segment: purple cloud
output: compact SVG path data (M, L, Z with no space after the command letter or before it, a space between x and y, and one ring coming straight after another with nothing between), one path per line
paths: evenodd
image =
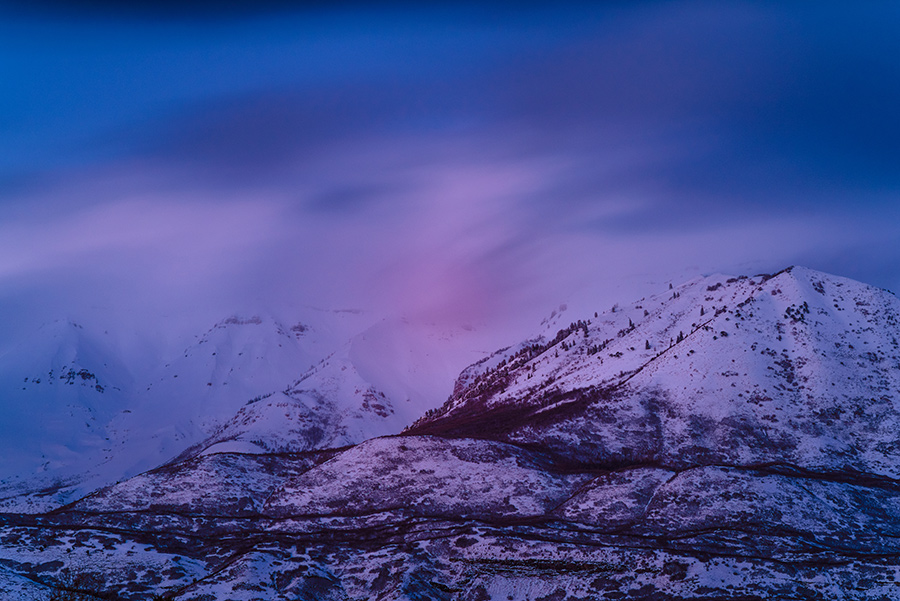
M524 334L559 301L590 312L681 278L712 271L773 271L794 262L900 289L895 200L900 186L900 88L896 9L888 5L796 7L688 3L536 8L512 15L504 10L391 12L304 14L224 26L195 38L161 23L129 19L134 41L109 36L102 50L79 45L87 70L70 72L66 103L10 101L12 140L32 140L30 154L0 143L0 192L6 217L0 224L0 310L41 315L102 303L128 315L220 315L241 307L291 303L367 308L457 323L478 322ZM36 84L16 73L25 98L61 91L47 74L64 72L60 48L49 41ZM41 122L58 107L58 135L20 125ZM58 26L73 38L84 24ZM89 26L110 36L100 20ZM163 29L169 42L154 42Z

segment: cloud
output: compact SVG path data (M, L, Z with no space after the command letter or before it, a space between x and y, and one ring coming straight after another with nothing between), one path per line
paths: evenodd
M897 11L885 4L858 10L827 3L816 8L742 4L685 3L674 5L636 5L615 10L567 9L583 17L584 25L552 24L547 28L570 36L530 47L519 40L516 53L485 53L485 61L460 64L449 61L371 79L354 75L328 85L284 85L197 106L154 126L141 151L162 159L193 164L210 178L241 183L292 175L300 161L312 160L324 150L363 138L414 135L452 138L460 134L509 140L509 151L582 162L568 188L638 191L658 197L653 211L666 223L676 223L680 214L728 221L737 210L749 213L765 208L846 203L851 196L900 187L900 119L893 108L900 103L900 43L887 24L898 21ZM617 155L630 157L630 168L610 171L606 164ZM571 206L590 195L574 193L563 200Z
M245 17L274 11L295 10L299 8L320 8L326 6L325 2L313 0L180 0L134 0L124 3L111 0L5 0L4 4L7 9L27 14L37 14L59 16L99 17L164 18L187 18L209 20Z
M895 202L900 186L899 43L893 33L898 12L887 4L851 10L844 5L793 6L699 3L624 3L603 10L575 4L543 22L546 13L526 12L505 35L486 19L439 21L440 14L420 12L386 32L384 23L318 32L318 42L279 38L279 52L247 51L238 70L224 65L209 88L193 89L181 71L166 111L135 109L142 118L98 133L93 165L45 166L50 183L28 186L8 174L4 208L14 210L0 228L0 278L8 305L13 298L52 299L34 306L96 303L99 289L107 304L154 306L212 314L271 303L359 306L452 322L517 320L524 336L542 313L564 300L593 312L669 281L709 272L774 271L794 262L895 288L900 287ZM244 85L256 52L260 72L280 72ZM26 181L46 180L34 164Z
M158 285L163 281L176 281L188 271L194 279L198 274L215 275L216 256L225 251L235 252L256 244L267 236L277 221L271 208L259 203L236 202L230 203L167 199L138 199L112 201L71 214L4 224L0 229L0 277L7 278L30 272L101 268L124 269L119 263L138 256L143 263L141 275Z

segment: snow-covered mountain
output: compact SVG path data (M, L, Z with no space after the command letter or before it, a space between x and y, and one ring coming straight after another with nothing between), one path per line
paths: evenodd
M371 437L399 432L428 409L438 406L450 393L454 376L465 365L484 356L472 331L375 318L361 311L307 309L289 319L266 314L234 314L219 321L167 356L144 353L127 362L109 335L70 321L55 322L10 350L0 360L0 385L3 395L0 454L0 508L10 511L46 511L103 486L135 475L180 456L227 450L257 452L321 449L358 443Z
M0 397L3 401L0 422L0 498L39 489L51 492L78 478L88 466L101 464L110 458L113 446L110 424L120 410L129 404L129 394L135 387L133 375L118 359L106 336L87 331L79 323L63 320L46 325L31 339L10 344L0 358Z
M113 424L122 456L138 461L130 472L144 471L170 459L213 434L247 404L283 389L294 379L337 348L359 328L366 327L371 318L359 312L308 311L303 319L284 320L268 315L232 315L220 321L200 335L178 355L166 361L151 372L134 395L135 403L130 412L121 414ZM144 449L137 448L138 441L143 441Z
M353 445L374 437L395 434L416 420L425 411L439 406L450 394L454 377L463 366L484 356L471 332L463 329L449 329L426 324L416 324L400 319L380 321L356 335L287 385L256 398L243 405L231 419L224 422L212 435L186 451L184 457L199 453L231 451L254 453L263 452L299 452Z
M410 432L491 437L518 444L540 444L573 461L606 465L656 462L675 468L705 463L744 465L787 462L815 470L841 468L893 478L900 476L896 445L900 422L900 304L892 293L802 268L792 268L773 276L748 278L708 277L691 282L562 330L556 338L527 346L457 391L443 407L424 419Z
M897 599L900 568L895 544L900 534L900 346L900 301L892 293L801 267L771 275L702 278L626 306L618 306L483 358L462 372L445 405L432 409L400 435L371 439L345 449L323 449L291 439L304 429L280 429L278 402L305 402L310 390L325 390L335 374L352 373L324 397L369 399L373 414L396 412L412 383L391 390L353 359L353 342L279 393L281 399L256 415L246 410L277 395L244 406L242 424L233 421L183 458L101 490L50 514L0 516L0 590L8 595L39 594L43 585L70 586L73 576L90 574L91 590L139 600L157 594L180 600L322 599L568 601L578 599ZM354 424L345 414L334 423Z

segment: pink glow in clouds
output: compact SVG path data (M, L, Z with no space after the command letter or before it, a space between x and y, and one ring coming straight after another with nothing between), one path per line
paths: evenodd
M347 146L303 167L297 179L264 188L170 192L171 174L129 190L118 176L92 188L89 202L58 205L52 215L20 209L17 217L0 225L0 274L6 297L33 295L41 300L30 307L35 319L47 320L59 314L78 314L80 307L105 307L125 325L155 330L212 322L237 310L254 311L298 305L369 309L381 314L450 325L471 324L497 332L498 344L532 334L541 318L563 301L580 317L701 273L769 271L865 245L890 245L897 237L890 219L830 211L815 216L770 214L711 226L700 219L677 228L635 229L617 226L635 212L647 211L657 200L639 191L608 193L601 189L577 211L566 210L565 186L575 161L521 155L497 142L454 139L441 149L434 141L403 137ZM314 199L347 188L366 190L350 209L323 212ZM628 169L619 159L606 169ZM848 222L859 235L847 236Z
M431 322L479 325L510 333L503 343L530 335L541 318L563 301L586 314L701 273L774 271L795 263L890 288L900 288L898 207L900 141L897 10L887 3L854 8L838 3L799 5L686 2L428 8L398 11L379 4L364 12L291 10L250 19L198 12L200 27L187 27L174 16L147 19L113 12L70 20L23 14L0 20L0 68L10 94L0 99L9 130L0 139L0 310L0 332L97 309L124 327L161 331L213 322L230 313L296 306L359 308Z

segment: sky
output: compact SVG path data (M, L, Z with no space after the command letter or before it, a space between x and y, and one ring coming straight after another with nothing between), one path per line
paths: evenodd
M203 330L226 314L302 306L364 309L454 325L478 324L509 336L527 335L560 302L587 312L628 301L702 274L756 274L798 264L900 291L900 5L894 2L661 2L557 3L448 2L436 5L396 2L136 2L0 1L0 336L23 331L57 317L99 312L117 328L155 332L181 328Z

